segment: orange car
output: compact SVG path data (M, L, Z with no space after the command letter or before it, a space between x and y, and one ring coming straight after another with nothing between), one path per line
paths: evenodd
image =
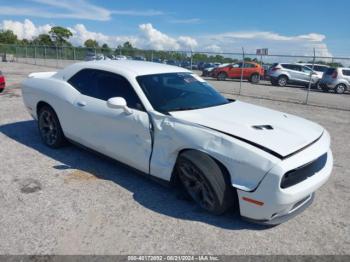
M238 63L228 65L228 66L223 67L219 67L213 70L212 75L215 78L222 81L222 80L226 80L227 78L234 79L239 79L241 78L242 70L242 62L238 62ZM243 79L248 80L253 83L258 83L260 79L263 79L264 75L264 70L259 64L252 62L244 62L243 73Z

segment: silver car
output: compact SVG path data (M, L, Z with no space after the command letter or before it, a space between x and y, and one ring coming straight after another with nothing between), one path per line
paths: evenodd
M318 75L320 79L324 76L323 75L330 67L326 65L320 64L316 64L312 65L311 63L301 63L299 64L310 68L313 69L314 72Z
M311 83L313 87L317 86L320 79L317 73L312 71L309 67L298 64L292 63L277 63L272 65L269 71L268 75L273 85L277 85L282 87L288 84L293 84L297 85L308 86L310 81L310 73L311 75Z
M350 91L350 68L329 68L324 74L322 80L321 78L320 85L321 89L325 92L329 92L330 90L334 90L336 93L341 94L348 90Z

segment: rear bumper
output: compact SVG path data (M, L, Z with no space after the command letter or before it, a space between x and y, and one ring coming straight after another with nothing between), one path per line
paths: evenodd
M237 190L241 216L251 221L264 224L276 225L292 218L304 211L312 202L314 192L324 184L330 177L333 165L333 158L331 150L329 148L330 142L329 133L325 132L319 141L295 155L282 161L274 167L268 172L255 190L250 192ZM288 171L293 170L317 159L327 152L327 159L321 169L309 176L304 180L294 185L284 188L281 187L281 182L283 177Z
M323 81L321 80L319 84L320 87L323 88L334 89L336 87L337 83L338 82L329 82Z

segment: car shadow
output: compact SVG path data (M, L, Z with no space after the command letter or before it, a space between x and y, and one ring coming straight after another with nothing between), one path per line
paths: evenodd
M42 143L37 130L36 121L32 120L17 122L0 126L0 132L8 137L61 163L52 167L59 170L67 170L71 169L89 173L99 179L108 180L113 182L133 193L133 199L143 206L155 212L168 216L184 220L198 221L204 223L217 227L233 230L240 230L244 229L257 230L262 230L271 228L271 227L250 223L242 220L238 213L231 210L225 214L220 216L214 216L202 210L186 197L179 189L163 186L150 179L146 174L142 175L137 171L118 162L72 145L69 145L58 150L49 148Z

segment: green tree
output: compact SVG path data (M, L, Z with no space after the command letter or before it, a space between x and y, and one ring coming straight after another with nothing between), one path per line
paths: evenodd
M134 48L130 42L128 41L124 43L122 47L124 49L134 49Z
M89 39L84 42L84 46L88 48L98 48L99 46L98 42L97 41L92 39Z
M49 34L51 38L56 45L71 45L68 41L71 36L73 35L71 31L70 30L63 27L57 26L54 27L53 26L49 32Z
M16 44L18 41L17 37L12 30L0 30L0 43L9 44Z
M37 45L40 45L53 46L54 44L50 36L51 35L45 34L41 34L38 36L34 39L33 38L33 43Z

